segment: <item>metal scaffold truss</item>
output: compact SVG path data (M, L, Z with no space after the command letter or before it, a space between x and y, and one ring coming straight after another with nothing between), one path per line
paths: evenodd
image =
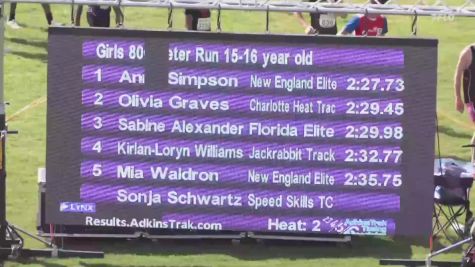
M62 4L103 5L131 7L179 8L193 8L219 10L265 11L280 12L319 12L323 13L327 12L336 13L378 13L388 15L407 15L430 16L448 16L471 17L475 17L475 0L469 0L461 1L457 4L448 3L443 0L417 0L412 4L408 4L408 1L393 0L389 0L384 4L374 4L369 1L363 2L358 2L350 0L339 0L331 1L317 0L316 2L286 1L262 0L153 0L4 0L0 0L0 3L18 2L19 3L39 3Z

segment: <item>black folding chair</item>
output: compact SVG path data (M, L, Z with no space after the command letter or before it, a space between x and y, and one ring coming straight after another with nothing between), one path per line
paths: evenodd
M471 176L464 173L464 169L459 167L456 165L450 165L445 167L444 173L434 175L434 186L435 184L434 197L433 226L432 233L434 238L442 232L449 241L454 242L465 238L468 234L472 220L472 213L470 209L470 190L473 183L473 179ZM448 233L449 228L455 231L457 238L456 240Z

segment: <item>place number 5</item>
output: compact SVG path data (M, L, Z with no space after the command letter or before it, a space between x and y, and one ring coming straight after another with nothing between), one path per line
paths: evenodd
M98 177L96 176L101 176L102 174L102 165L100 164L94 164L93 167L92 172L93 176Z

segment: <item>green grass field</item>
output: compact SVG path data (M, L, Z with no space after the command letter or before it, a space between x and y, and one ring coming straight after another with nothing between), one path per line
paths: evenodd
M8 149L7 214L10 222L35 232L37 201L37 168L44 166L45 156L47 39L46 22L40 4L20 4L17 9L17 20L25 28L18 30L7 29L6 34L5 79L6 100L12 104L7 109L10 129L18 129L21 133L8 139ZM42 259L21 263L27 266L47 266L51 267L70 266L172 266L180 267L191 266L342 266L378 266L378 258L414 258L423 259L429 249L421 245L415 245L409 240L395 240L383 238L356 238L351 248L347 247L297 243L292 246L278 245L232 245L228 242L195 242L177 244L168 242L142 242L130 241L119 243L93 243L93 249L104 249L107 253L105 259L99 260L70 259L66 260L48 260ZM469 142L472 134L473 128L466 115L457 114L454 107L453 86L453 72L460 50L466 45L475 41L474 19L457 18L453 21L438 21L427 17L419 19L418 36L439 39L438 101L437 106L440 124L441 154L445 156L453 156L468 160L470 152L460 146ZM265 14L254 12L235 12L225 11L222 15L222 30L228 32L265 32ZM167 29L167 10L127 8L125 12L126 28ZM302 33L302 29L291 14L270 14L270 29L272 33ZM411 17L389 17L389 36L412 38L410 34ZM53 6L55 20L69 24L70 6ZM175 10L174 15L174 28L183 29L184 19L182 10ZM439 259L460 260L460 250L443 256ZM28 247L42 247L39 243L27 240ZM7 262L7 266L17 266L19 263ZM339 20L340 28L346 20ZM86 25L84 16L81 24Z

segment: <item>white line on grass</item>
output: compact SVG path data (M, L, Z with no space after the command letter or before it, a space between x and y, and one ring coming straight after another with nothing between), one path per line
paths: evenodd
M36 99L13 114L9 116L6 117L6 121L11 121L15 119L21 115L23 113L33 108L46 102L46 96L42 96L42 97Z
M452 117L453 116L448 116L441 112L437 112L437 114L439 118L443 118L448 120L461 127L468 130L475 130L475 124L469 123L464 122Z

